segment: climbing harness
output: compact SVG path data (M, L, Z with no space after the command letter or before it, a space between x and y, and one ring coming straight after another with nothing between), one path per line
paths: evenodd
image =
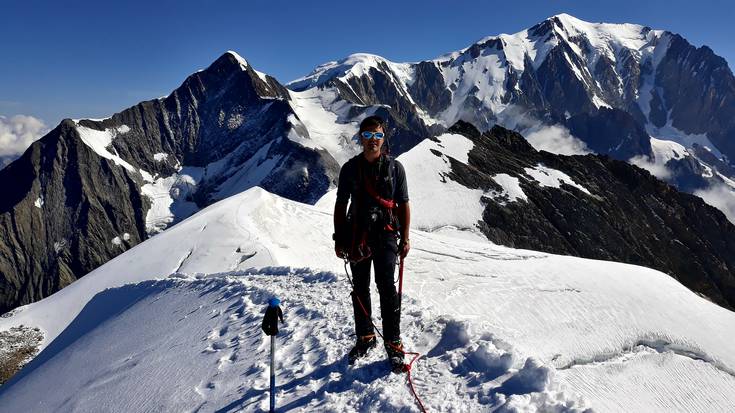
M395 214L398 204L392 199L395 162L392 157L381 157L378 161L378 175L376 179L365 172L362 158L358 162L358 175L357 184L362 185L364 191L359 191L354 203L350 208L347 220L351 227L351 236L348 243L348 248L344 251L347 259L351 262L356 263L368 258L373 254L368 242L369 233L376 231L384 231L393 232L399 230L397 218ZM343 243L347 237L342 230L333 237ZM385 181L383 196L375 186L381 180ZM367 197L371 198L375 203L373 207L368 206Z

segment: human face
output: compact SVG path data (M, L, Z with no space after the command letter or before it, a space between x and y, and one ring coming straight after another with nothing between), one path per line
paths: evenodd
M363 151L365 155L372 157L380 155L384 139L364 139L361 135L360 138L363 147ZM375 126L364 129L364 130L372 132L380 132L384 133L382 126Z

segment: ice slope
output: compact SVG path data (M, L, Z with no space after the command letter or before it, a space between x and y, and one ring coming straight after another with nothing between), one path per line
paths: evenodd
M214 411L263 410L267 402L267 343L258 326L266 300L273 294L281 296L288 321L279 342L279 403L290 410L351 411L416 409L402 377L389 375L380 350L356 368L346 369L343 358L353 340L348 288L341 262L332 255L330 203L327 198L315 206L296 203L255 188L217 203L134 248L47 299L18 309L12 317L0 320L0 330L19 324L39 326L47 333L44 351L11 382L0 388L0 406L9 411ZM402 325L407 346L426 354L414 371L418 388L431 411L571 411L589 406L599 411L727 411L735 408L734 314L699 297L663 273L636 266L517 250L455 236L457 230L447 227L435 232L413 231L413 248L406 263L405 305ZM414 215L420 215L432 204L415 202Z

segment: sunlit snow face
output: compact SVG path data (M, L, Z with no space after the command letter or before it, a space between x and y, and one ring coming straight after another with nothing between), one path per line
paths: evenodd
M381 150L383 143L384 139L365 139L360 136L360 140L363 147L363 152L368 155L373 154L379 154ZM380 132L384 133L382 126L373 126L371 127L365 127L364 131L376 132Z

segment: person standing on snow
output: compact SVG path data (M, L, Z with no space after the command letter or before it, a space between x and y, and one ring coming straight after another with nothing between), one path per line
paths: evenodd
M406 371L403 348L400 336L400 299L395 288L394 275L398 256L404 258L410 250L409 234L410 220L410 209L405 171L401 163L385 153L383 146L385 139L384 120L378 116L369 116L361 122L358 133L363 149L362 153L348 160L341 168L334 214L335 239L335 252L338 257L349 260L354 282L352 296L357 342L348 355L348 362L352 364L376 346L377 342L371 319L370 268L372 262L379 296L385 346L393 371L400 372ZM349 200L349 214L346 212Z

